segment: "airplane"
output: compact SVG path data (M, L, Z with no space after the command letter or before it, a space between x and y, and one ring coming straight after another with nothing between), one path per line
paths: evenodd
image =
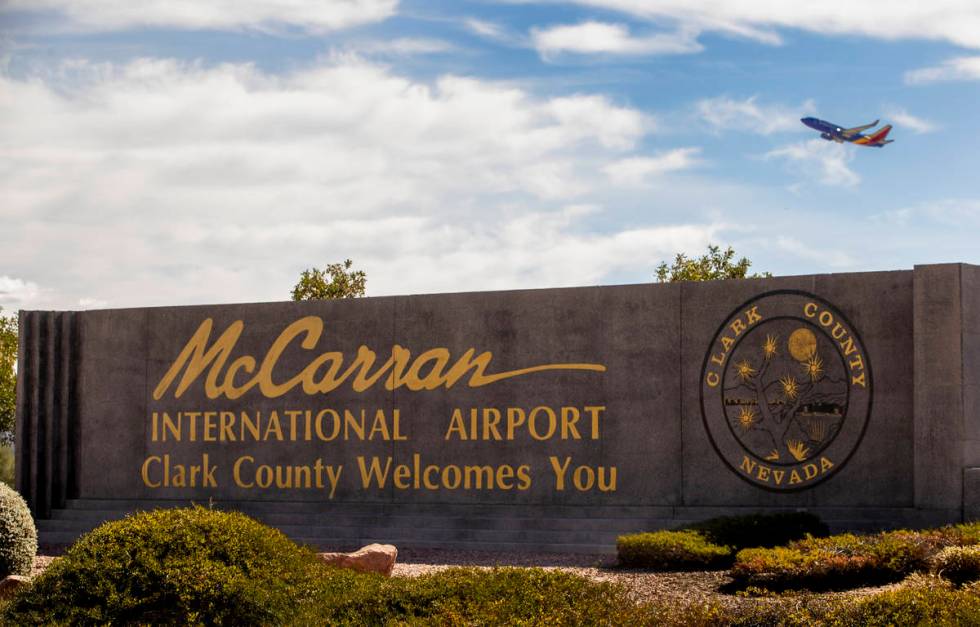
M861 132L876 126L880 120L868 124L851 128L843 128L823 120L812 117L801 118L801 122L805 125L820 132L820 137L828 141L834 141L838 143L849 142L855 144L881 148L885 145L894 141L885 139L893 127L889 124L868 135L863 135Z

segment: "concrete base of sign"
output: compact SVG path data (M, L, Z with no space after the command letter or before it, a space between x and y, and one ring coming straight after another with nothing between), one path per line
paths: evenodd
M704 507L629 507L599 508L583 506L521 506L488 504L480 507L443 505L369 506L358 503L315 504L290 502L270 503L232 502L211 504L212 508L238 510L276 527L296 541L329 551L351 551L371 543L393 544L405 548L444 548L498 551L523 551L613 554L618 535L675 527L717 516L757 513L760 508ZM68 544L104 521L122 518L133 511L193 505L185 501L69 500L65 508L53 511L51 519L38 521L40 544L45 545ZM806 510L820 516L833 531L917 528L940 525L959 517L959 511L906 508L845 508L823 507ZM768 508L764 511L797 511L793 509Z

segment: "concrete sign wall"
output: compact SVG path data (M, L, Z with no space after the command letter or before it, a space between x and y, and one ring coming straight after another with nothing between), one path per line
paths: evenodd
M67 508L124 509L210 500L245 509L283 503L294 512L425 512L428 516L508 513L528 518L568 515L621 519L641 528L725 512L808 508L844 524L912 524L959 520L980 505L980 414L980 267L947 264L902 271L733 281L370 298L340 301L153 308L80 312L22 312L17 445L17 485L40 518Z

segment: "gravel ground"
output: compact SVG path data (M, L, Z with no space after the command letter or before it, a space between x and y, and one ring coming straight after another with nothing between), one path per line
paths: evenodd
M720 592L719 588L730 581L726 571L659 572L616 568L616 556L605 556L570 554L521 553L400 549L393 576L415 576L455 566L471 566L488 568L496 566L534 566L549 569L559 569L596 580L620 583L628 589L635 600L643 602L661 602L685 604L715 600L728 606L749 603L772 603L770 598L755 598ZM846 591L822 593L805 593L811 599L827 599L872 594L897 585L862 588ZM780 598L793 597L791 592Z
M617 582L625 586L636 601L685 604L714 600L729 606L747 603L770 603L771 599L740 596L720 592L718 588L730 580L726 571L661 572L618 569L615 565L615 556L565 554L401 549L393 572L394 576L413 577L457 566L488 568L499 566L538 567L563 570L599 581ZM875 593L899 584L889 586L862 588L840 592L806 594L811 599L857 596ZM56 557L49 555L38 555L35 559L32 575L39 575Z

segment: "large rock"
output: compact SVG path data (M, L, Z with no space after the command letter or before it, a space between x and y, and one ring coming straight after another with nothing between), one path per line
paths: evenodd
M390 576L395 564L397 556L397 548L389 544L370 544L352 553L319 553L318 557L328 565L356 570L362 572L372 572Z
M21 589L29 585L31 578L26 576L14 575L9 575L0 582L0 600L5 600L15 595Z

